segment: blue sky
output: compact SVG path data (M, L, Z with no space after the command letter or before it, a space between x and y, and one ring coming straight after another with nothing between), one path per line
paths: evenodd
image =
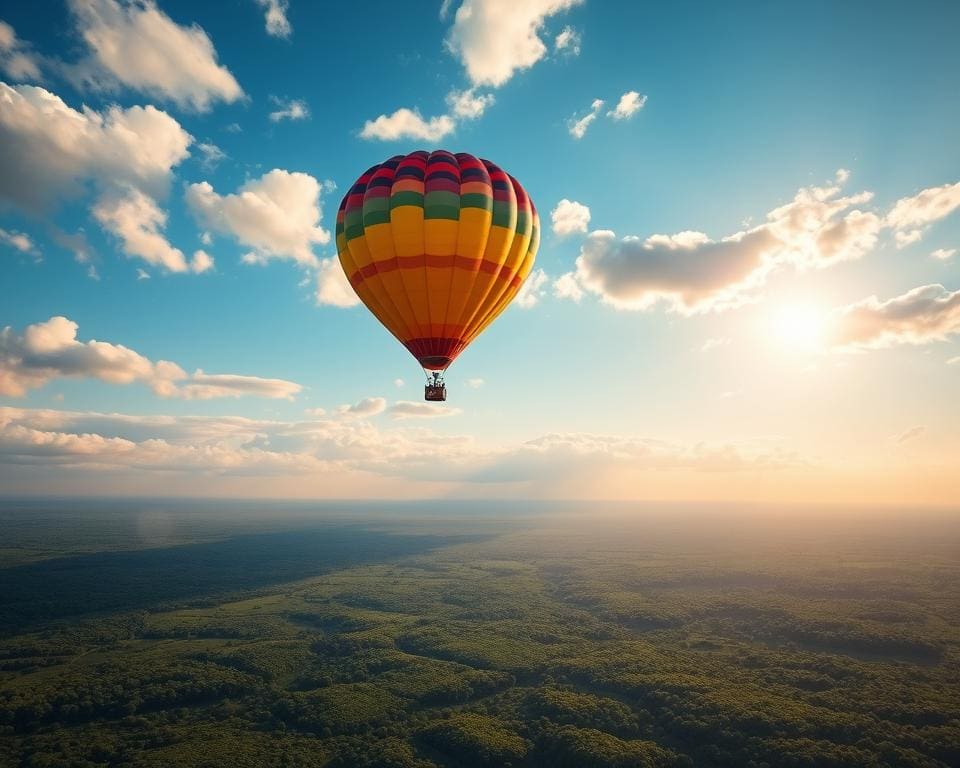
M958 497L960 334L960 54L954 40L960 17L957 3L610 3L545 0L364 5L268 2L126 4L112 0L4 4L0 13L0 140L0 273L2 280L0 371L0 478L12 492L147 493L301 496L577 496L581 497L953 501ZM330 233L339 199L361 171L393 154L439 147L489 157L520 179L536 203L545 226L533 291L501 317L450 369L447 410L422 407L418 364L365 311L343 292ZM263 196L275 168L276 218L257 223L236 196L242 187ZM52 117L40 118L45 98L63 100ZM134 125L131 114L151 105L156 111ZM575 122L596 113L578 138Z

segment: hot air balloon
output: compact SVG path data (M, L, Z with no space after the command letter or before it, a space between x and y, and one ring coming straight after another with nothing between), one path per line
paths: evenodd
M508 306L532 269L540 238L539 219L534 205L522 186L511 176L491 162L467 154L438 151L395 156L363 173L343 199L337 213L336 242L342 268L362 302L420 363L427 377L425 400L446 400L443 373L463 350Z

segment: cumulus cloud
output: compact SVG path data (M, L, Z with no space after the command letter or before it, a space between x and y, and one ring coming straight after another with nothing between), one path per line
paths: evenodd
M591 216L589 207L578 202L563 198L551 212L552 229L555 234L562 237L574 234L587 232Z
M482 116L486 109L494 103L495 99L494 94L477 94L473 88L461 91L453 90L447 94L446 101L454 117L464 119L476 119Z
M218 63L214 46L204 30L196 25L185 27L177 24L158 8L153 0L134 2L111 0L68 0L79 34L89 50L87 57L67 69L79 84L99 90L114 91L122 86L141 91L162 100L171 101L182 107L207 112L215 101L234 102L245 94L230 71Z
M395 387L400 388L404 387L405 385L405 381L401 378L396 378L393 383Z
M32 52L30 46L17 38L14 28L5 22L0 21L0 69L10 78L16 81L31 80L35 81L41 79L41 74L38 57Z
M192 262L188 262L182 251L169 243L162 232L166 224L167 216L152 199L138 190L130 188L125 193L103 196L93 208L93 215L103 228L120 239L124 253L129 256L142 258L148 263L171 272L183 273L189 271L196 273L204 272L213 266L212 258L202 251L197 251Z
M0 244L8 246L22 253L38 255L36 247L28 235L20 232L9 231L0 227Z
M885 218L886 225L894 229L898 247L903 247L921 239L926 228L933 223L948 216L960 207L960 182L922 190L915 195L899 199Z
M300 385L285 380L233 375L209 375L200 370L191 375L174 363L162 360L154 362L126 346L94 340L82 342L77 338L79 325L63 316L55 316L46 321L27 326L21 334L8 325L0 333L0 395L19 397L58 378L90 378L114 384L146 383L160 396L190 399L204 399L250 395L271 398L290 398L301 390Z
M320 261L317 272L317 283L316 300L318 305L327 305L346 308L360 304L360 300L353 288L350 284L338 258L332 257Z
M555 52L577 57L581 51L581 35L574 29L568 25L555 37L554 44L554 48Z
M446 41L448 49L461 60L473 85L501 86L511 78L516 71L531 67L546 55L548 49L540 36L546 19L580 4L583 0L526 0L522 2L507 0L465 0L458 9Z
M590 111L584 115L578 118L574 115L568 122L568 130L571 136L578 140L584 137L590 125L597 117L605 102L600 99L595 99L591 105Z
M455 128L455 121L448 115L442 115L425 120L418 111L400 107L390 115L382 114L374 120L366 122L360 133L361 138L391 141L406 139L415 139L430 142L437 142L453 132Z
M192 183L186 191L186 200L190 209L203 226L230 235L243 245L255 249L243 259L249 263L263 263L272 258L292 259L303 265L316 266L317 260L311 248L316 244L324 245L330 242L330 232L320 227L321 209L321 184L309 174L273 169L260 178L248 181L235 194L219 195L208 182Z
M459 409L454 408L436 403L405 401L397 401L387 411L391 418L399 420L422 418L435 418L456 415L460 413Z
M888 347L899 344L922 344L946 339L952 334L960 333L960 291L951 292L938 283L915 288L899 296L883 301L873 296L835 311L829 324L831 346L843 349L867 349Z
M582 300L584 293L574 273L569 272L562 275L553 282L553 293L555 297L562 299L568 299L578 303Z
M515 302L521 308L528 309L537 305L545 292L545 287L549 280L548 276L543 270L538 268L533 270L527 277L521 288L516 295Z
M101 113L85 107L80 111L72 109L53 93L36 86L10 86L0 82L0 166L5 170L0 176L0 198L34 213L55 200L82 192L82 182L91 181L102 187L133 186L155 196L163 194L168 186L172 169L187 157L192 138L173 117L151 106L123 108L113 106Z
M268 34L272 36L284 38L289 38L292 33L292 28L286 14L289 6L288 0L256 0L257 4L265 10L265 27Z
M292 121L303 120L310 117L309 107L304 99L297 99L285 100L272 96L271 99L275 105L280 109L270 112L269 117L270 121L275 122L279 122L286 119Z
M869 192L843 197L838 186L800 188L792 201L769 212L764 224L715 240L698 231L651 235L645 238L630 236L619 238L609 230L594 231L585 239L572 276L562 290L570 298L578 297L571 281L619 309L646 310L663 301L672 310L688 314L739 306L752 298L752 292L761 285L773 269L788 266L798 269L822 268L843 261L859 258L875 246L882 224L880 217L855 207L871 200Z
M948 261L957 253L957 249L937 249L930 253L932 258L942 261Z
M338 417L347 419L362 418L366 418L380 414L386 409L386 400L381 397L367 397L354 404L345 404L338 407L336 413Z
M621 96L615 108L607 112L607 116L618 121L628 119L645 106L647 100L647 96L641 95L636 91L628 91Z

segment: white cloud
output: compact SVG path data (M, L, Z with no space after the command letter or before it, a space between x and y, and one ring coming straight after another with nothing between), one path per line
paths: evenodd
M442 0L438 14L441 20L446 20L449 14L450 8L453 0Z
M946 364L951 366L960 365L960 356L956 356L956 357L951 358L946 361Z
M293 121L308 119L310 116L310 110L305 100L299 99L283 100L277 97L271 96L271 100L280 108L270 113L268 118L273 122L279 122L285 119Z
M38 253L36 247L28 235L20 232L9 231L0 227L0 244L9 246L23 253L34 254Z
M578 282L574 273L569 272L562 275L553 282L553 293L555 297L562 299L568 299L578 303L583 299L584 292Z
M887 215L885 221L886 226L895 228L897 245L901 247L920 240L926 228L933 223L949 215L960 208L960 182L925 189L913 196L900 198Z
M183 273L189 271L200 273L212 267L212 259L202 251L197 251L192 262L188 263L182 251L172 246L166 239L162 231L166 225L167 215L150 197L136 189L130 188L125 193L104 195L93 208L93 215L103 228L120 239L124 253L129 256L142 258L148 263L171 272Z
M468 379L464 382L465 386L472 389L478 389L485 385L485 381L483 378L476 377Z
M101 90L113 91L122 86L141 91L160 99L172 101L184 108L207 112L215 101L234 102L245 94L227 67L217 64L217 54L211 41L203 29L196 25L186 27L176 24L150 0L134 2L111 0L69 0L79 33L89 50L87 58L69 68L75 80L84 85Z
M726 346L731 343L731 339L727 337L710 337L700 346L700 351L705 352L722 346Z
M256 0L257 4L261 7L265 9L265 27L268 34L272 36L284 38L289 38L292 33L292 28L286 15L288 10L289 5L288 0Z
M657 234L642 238L630 235L619 240L613 232L604 230L592 232L583 243L574 275L578 287L596 294L604 301L620 309L646 310L663 301L672 309L686 314L736 307L752 299L751 293L762 284L772 269L789 266L798 269L823 268L844 260L858 259L875 245L882 223L877 215L851 207L870 201L870 193L842 197L838 186L801 188L791 202L770 211L762 225L714 241L702 232L685 231L670 235ZM577 295L568 280L564 291L572 298Z
M11 79L17 81L41 79L39 60L32 52L29 45L18 39L12 26L0 20L0 69Z
M342 266L338 258L332 257L320 261L317 273L317 283L316 300L318 305L327 305L345 308L360 305L360 300L343 271Z
M570 135L577 139L582 139L590 125L597 117L605 102L600 99L596 99L592 102L590 112L579 118L573 115L568 122L568 128Z
M957 253L957 249L937 249L930 253L931 257L941 261L945 261L949 260Z
M564 198L560 200L556 207L551 212L552 229L555 234L562 237L577 233L587 233L591 215L589 207L578 202Z
M367 397L352 405L347 404L341 405L336 409L336 413L339 418L354 419L366 418L383 413L386 408L386 400L381 397Z
M393 383L395 387L400 388L404 387L405 385L405 381L401 378L396 378Z
M222 160L226 158L226 154L217 145L208 142L206 143L197 143L196 146L201 155L200 163L203 168L208 171L213 170Z
M578 56L581 51L581 35L574 29L568 25L555 37L554 45L554 49L557 53L561 53L572 56Z
M621 96L615 108L607 112L607 116L618 121L628 119L645 106L648 96L642 95L635 91L628 91Z
M405 108L400 108L390 115L383 114L371 121L367 120L360 134L361 138L388 141L394 141L402 139L416 139L431 142L437 142L453 132L455 128L455 121L449 115L442 115L425 120L418 111Z
M960 333L960 291L950 292L938 283L915 288L902 295L883 301L873 296L834 311L830 326L830 340L833 347L849 349L864 349L888 347L898 344L922 344L945 339L950 335Z
M21 334L9 326L0 331L0 395L19 397L58 378L90 378L114 384L146 383L158 396L191 399L204 399L250 395L271 398L290 398L301 390L300 385L285 380L233 375L210 375L198 370L190 376L177 364L162 360L155 362L125 346L94 340L84 342L77 340L78 324L62 316L55 316L46 321L27 326Z
M515 302L519 307L526 309L534 307L544 295L545 287L549 280L549 278L543 270L538 268L533 270L527 277L521 288L516 295Z
M273 169L258 179L247 181L235 194L219 195L208 182L190 184L186 193L187 204L203 226L231 235L241 244L256 250L244 257L244 262L264 262L271 258L288 258L310 267L318 263L312 249L315 244L324 245L330 241L330 233L320 226L321 184L309 174Z
M187 157L192 138L174 118L151 106L122 109L114 105L101 114L85 106L81 112L72 109L53 93L36 86L9 86L0 82L0 166L5 170L0 176L0 197L34 213L54 200L82 192L82 182L93 180L99 187L134 186L154 196L165 193L172 169Z
M501 86L511 78L516 71L531 67L546 54L547 48L540 36L545 19L579 4L583 0L526 0L522 3L511 0L464 0L458 10L446 41L448 49L461 60L473 85Z
M452 112L454 117L464 119L476 119L482 116L486 109L494 103L495 99L494 94L477 94L473 88L461 91L453 90L446 95L446 101Z
M923 425L917 425L904 431L895 437L895 441L900 444L916 439L926 431L926 427Z
M460 413L459 409L435 403L404 401L398 401L389 408L388 413L393 419L402 420L420 418L436 418L456 415Z
M137 268L137 274L136 278L138 281L147 280L151 279L151 275L147 271L142 268Z

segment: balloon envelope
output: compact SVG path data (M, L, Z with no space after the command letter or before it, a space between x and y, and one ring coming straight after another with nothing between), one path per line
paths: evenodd
M405 156L399 155L369 169L356 182L341 202L337 217L336 240L341 266L361 300L391 333L413 354L425 369L444 371L468 344L482 332L513 299L532 268L540 240L539 218L532 202L520 183L493 163L464 153L418 151Z

